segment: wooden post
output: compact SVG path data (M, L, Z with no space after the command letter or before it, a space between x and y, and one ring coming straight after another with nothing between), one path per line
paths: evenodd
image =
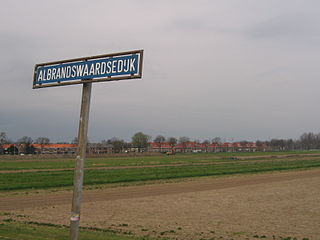
M84 163L86 154L87 144L87 137L89 116L90 104L91 95L92 83L84 83L83 86L81 108L79 125L78 140L78 147L75 167L74 178L74 184L72 204L70 223L70 240L78 240L80 220L80 208L82 196L83 183L84 169Z

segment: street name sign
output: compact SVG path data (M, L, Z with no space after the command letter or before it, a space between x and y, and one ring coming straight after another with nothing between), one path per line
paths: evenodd
M87 138L89 115L91 95L92 83L96 82L126 80L138 78L142 78L143 49L131 51L80 58L52 62L36 64L34 70L33 89L77 84L83 84L78 135L78 145L74 175L74 182L70 223L70 231L69 240L78 240L79 236L80 212L80 208L82 197L84 170L84 163L86 155L87 143Z
M142 72L143 50L137 50L133 51L102 55L80 58L45 63L37 64L35 66L34 73L33 88L42 88L47 87L68 85L77 84L82 84L88 82L92 82L111 81L133 79L142 77Z

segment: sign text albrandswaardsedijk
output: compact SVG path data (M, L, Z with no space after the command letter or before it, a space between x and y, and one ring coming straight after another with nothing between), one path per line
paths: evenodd
M57 83L80 79L78 80L97 78L102 78L115 76L128 75L132 75L138 73L138 54L133 55L116 57L109 58L105 58L94 60L82 61L78 62L61 64L49 66L39 66L36 71L36 84Z

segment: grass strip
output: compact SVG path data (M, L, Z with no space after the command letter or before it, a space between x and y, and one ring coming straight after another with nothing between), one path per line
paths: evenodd
M284 170L302 169L315 168L320 167L320 159L312 159L310 160L283 161L251 162L233 162L214 165L210 164L206 165L170 166L163 167L149 168L119 169L103 169L86 170L84 177L84 184L88 186L89 185L119 183L153 180L158 180L180 178L184 178L221 175L242 174ZM32 172L4 173L0 174L0 191L5 191L25 189L45 189L70 186L73 186L73 171L61 171L49 172Z
M29 239L38 240L63 240L68 239L69 233L69 227L65 226L50 224L45 224L33 222L23 222L8 221L0 223L0 239L13 240L31 240ZM106 240L104 239L112 240L153 240L148 237L143 237L125 236L124 233L114 233L114 231L108 229L86 228L80 228L79 240Z
M242 157L236 161L244 161L246 156L251 160L262 160L286 157L297 157L320 158L320 155L307 155L311 153L316 154L318 152L276 152L278 153L270 152L240 153L208 153L186 154L178 154L173 156L159 155L155 156L119 157L89 158L85 162L85 168L98 167L133 166L156 165L179 164L187 164L203 162L213 163L216 162L230 161L233 156ZM17 170L42 169L61 169L74 168L75 163L75 159L65 158L59 159L40 159L23 161L25 160L0 160L0 171ZM270 157L265 158L266 155Z

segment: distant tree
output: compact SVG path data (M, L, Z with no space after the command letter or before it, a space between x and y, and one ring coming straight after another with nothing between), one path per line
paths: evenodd
M266 146L266 143L259 140L257 140L256 143L257 149L258 151L262 151L265 150L264 146Z
M72 141L71 143L77 145L78 143L78 137L75 137Z
M20 153L33 154L34 154L35 150L34 146L32 146L33 140L32 138L27 136L23 136L23 137L17 140L17 142L19 145L19 147L18 148Z
M121 139L114 137L111 139L110 140L111 145L112 143L113 148L113 152L117 153L122 152L123 149L125 144L125 141Z
M196 140L193 140L194 146L193 144L194 148L193 150L197 150L199 146L201 143L202 142L198 139L194 139Z
M126 152L130 151L130 150L133 146L132 147L132 143L128 142L125 141L124 144L123 148Z
M271 139L271 142L270 140L269 145L273 151L283 151L287 150L285 148L285 139Z
M290 139L272 139L269 141L263 141L265 142L258 141L256 142L257 148L258 149L262 149L258 147L261 145L259 144L263 144L263 147L267 146L269 150L278 151L282 151L303 150L320 149L320 133L316 134L317 133L308 132L310 133L303 133L300 137L300 138L296 140Z
M28 154L34 154L35 152L35 147L31 144L26 144L25 149L25 153Z
M17 143L20 144L32 144L33 143L33 139L32 138L27 136L23 136L23 137L17 140Z
M210 142L209 140L205 140L201 143L204 144L208 144L209 146Z
M167 141L169 144L171 148L172 151L174 147L177 143L177 139L174 137L169 137L167 140Z
M106 144L111 144L111 140L109 139L107 140L103 140L102 139L101 144L108 145Z
M181 144L190 142L190 138L188 137L183 136L185 137L180 137L179 140L180 145Z
M212 143L215 144L221 144L221 142L222 142L220 137L216 137L212 139Z
M205 140L201 143L205 146L205 152L208 152L208 148L210 144L210 141L209 140Z
M43 145L49 144L50 143L50 139L46 137L41 137L37 138L34 142L35 143Z
M7 144L9 142L7 136L5 132L0 132L0 154L3 154L4 152L3 144Z
M6 144L10 142L9 141L5 132L0 132L0 145Z
M41 149L41 153L42 155L44 145L46 145L50 143L50 139L46 137L40 137L36 139L35 142L35 143L40 144Z
M188 137L183 136L185 137L180 137L179 139L179 143L180 143L184 152L186 151L186 147L188 142L190 142L190 138Z
M132 137L132 145L137 148L138 148L139 153L140 152L144 149L146 149L148 145L148 141L149 141L151 137L148 135L141 132L137 132L139 133L135 133Z
M305 133L301 135L299 140L300 140L301 147L305 150L315 149L319 149L320 147L320 134L316 134L309 132L311 133Z
M293 139L287 139L285 142L285 147L287 151L293 151L295 148L295 144Z
M154 141L157 145L159 149L159 152L161 152L161 147L162 145L165 141L166 140L164 136L160 135L158 135L154 140Z
M245 140L241 141L240 142L241 147L247 147L247 145L249 142Z

